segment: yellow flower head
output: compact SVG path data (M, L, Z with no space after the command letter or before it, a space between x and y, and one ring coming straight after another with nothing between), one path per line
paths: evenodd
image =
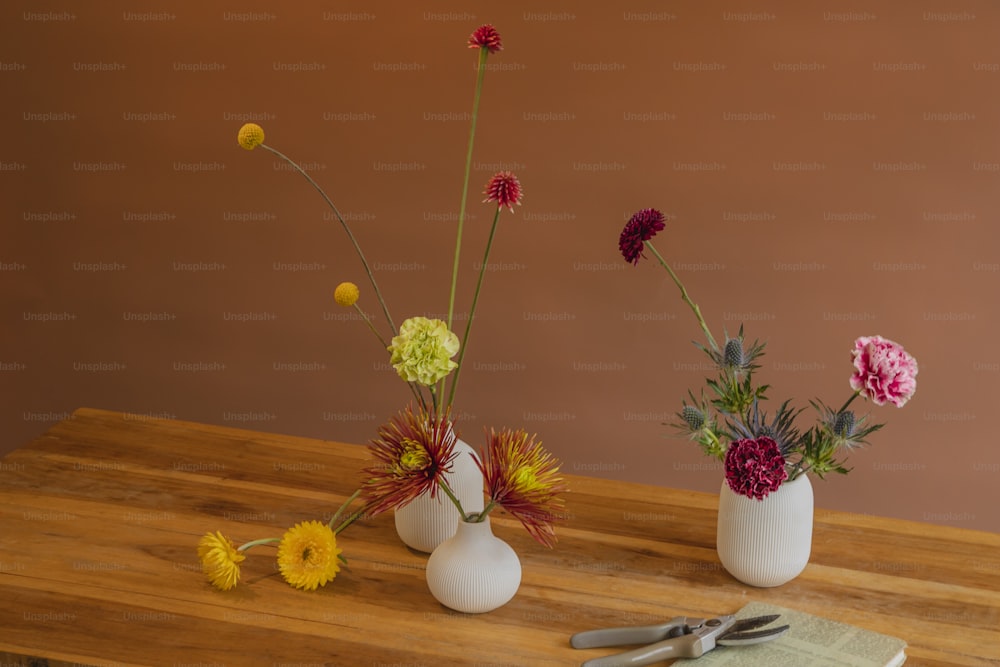
M357 285L351 282L341 282L336 288L334 294L334 299L336 303L342 306L347 307L353 306L358 300L360 295L359 289Z
M375 516L385 511L403 507L422 495L436 498L445 474L451 470L457 438L448 411L430 414L419 408L415 413L412 406L408 406L387 423L378 428L378 438L370 441L368 448L375 462L364 471L366 478L364 489L368 515Z
M336 543L336 537L332 529L327 525L318 521L307 521L295 525L286 532L279 543L277 557L279 569L285 581L295 588L306 590L313 590L333 580L339 571L338 556L341 552Z
M239 564L245 559L245 555L237 550L231 541L219 532L206 534L200 539L198 547L198 554L204 573L212 584L221 590L230 590L236 586L240 577Z
M251 150L264 142L264 131L262 127L254 123L247 123L242 126L238 133L238 142L240 146L247 150Z
M443 320L414 317L406 320L401 324L398 335L393 338L388 350L391 354L390 362L402 379L408 382L416 382L425 386L432 386L447 375L459 365L450 359L458 353L460 345L457 335L450 331Z
M488 444L474 459L484 477L484 482L491 501L501 506L521 521L531 536L544 545L552 547L556 540L552 524L564 516L564 500L560 495L568 489L560 472L560 463L537 442L534 435L529 436L523 429L516 430L502 429L499 433L490 428Z

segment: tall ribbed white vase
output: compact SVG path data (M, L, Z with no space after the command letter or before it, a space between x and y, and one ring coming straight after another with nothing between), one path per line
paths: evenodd
M521 579L521 565L516 553L506 542L494 536L488 516L480 523L459 522L455 535L446 540L433 551L426 565L426 580L431 594L442 604L454 610L466 613L482 613L494 610L510 601L518 590Z
M759 587L772 587L784 584L798 576L808 563L811 551L814 503L813 490L808 476L804 474L786 483L760 501L733 492L724 480L720 493L717 533L717 550L721 563L730 574L743 583Z
M395 512L395 525L399 538L408 546L421 552L430 553L441 543L455 534L460 515L454 503L439 489L433 499L426 493ZM456 454L451 471L445 474L445 479L461 503L466 513L477 513L484 508L484 498L483 477L472 457L473 449L461 439L457 439L455 445Z

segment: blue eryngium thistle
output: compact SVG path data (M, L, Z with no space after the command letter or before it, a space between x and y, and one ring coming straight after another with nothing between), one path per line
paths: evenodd
M690 427L691 431L697 431L701 429L705 426L706 421L704 413L696 407L691 405L685 405L682 410L681 415L684 422Z
M853 411L841 411L837 414L833 422L832 429L834 435L840 438L850 438L854 430L856 419Z
M732 338L727 340L724 347L723 360L726 367L733 368L738 368L744 366L744 352L741 338Z

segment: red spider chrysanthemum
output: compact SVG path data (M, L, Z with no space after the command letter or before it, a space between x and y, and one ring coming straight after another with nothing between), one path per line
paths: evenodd
M474 459L483 475L490 506L499 505L519 519L531 536L545 546L553 546L556 540L552 523L564 517L564 502L560 494L566 490L566 486L559 472L559 462L523 430L502 429L499 433L490 429L487 446Z
M490 24L484 24L475 30L470 37L468 41L469 48L484 48L488 49L489 53L495 53L503 48L500 35L496 29Z
M648 208L637 211L632 216L622 231L619 242L619 248L625 260L637 265L640 258L644 257L644 242L652 238L658 232L664 229L665 225L663 213L655 209Z
M784 459L776 442L770 437L763 436L755 439L740 439L731 443L725 455L725 472L728 485L736 493L762 501L770 493L777 490L788 477Z
M444 474L450 472L455 453L454 448L457 439L447 413L440 415L429 414L422 410L415 412L408 407L378 429L378 437L369 443L368 449L376 460L375 464L365 469L364 493L370 515L374 516L388 510L401 508L425 493L435 498Z
M516 176L510 171L502 171L495 174L489 182L484 192L488 196L483 202L497 201L499 208L507 207L513 213L513 205L520 205L522 196L522 190L519 182Z

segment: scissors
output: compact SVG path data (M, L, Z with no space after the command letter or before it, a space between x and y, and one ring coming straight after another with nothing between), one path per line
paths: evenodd
M737 646L754 644L776 639L789 629L788 625L762 628L778 619L779 615L768 615L738 620L732 614L708 619L685 617L677 617L665 623L654 625L596 629L574 634L570 640L571 645L578 649L639 644L647 644L625 652L588 660L581 667L616 667L649 665L662 660L677 658L697 658L719 646Z

